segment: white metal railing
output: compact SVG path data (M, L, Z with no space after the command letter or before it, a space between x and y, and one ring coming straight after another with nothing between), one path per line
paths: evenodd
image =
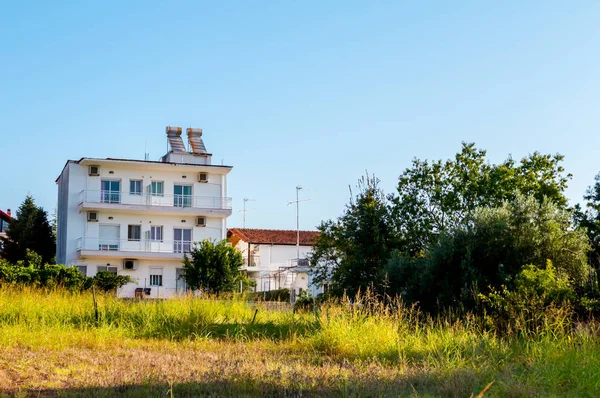
M79 195L79 203L107 203L150 206L167 206L185 208L202 208L230 210L232 207L232 199L229 197L220 197L198 196L179 194L170 195L172 194L135 193L104 190L82 190Z
M114 251L148 252L155 253L185 253L190 252L193 246L193 242L180 240L178 241L165 241L144 239L142 240L115 239L92 238L88 237L80 237L77 241L77 250Z

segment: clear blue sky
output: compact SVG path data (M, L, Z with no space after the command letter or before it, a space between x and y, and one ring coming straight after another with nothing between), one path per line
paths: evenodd
M217 162L235 166L229 178L229 193L234 199L234 212L228 226L241 226L242 197L254 198L247 220L249 227L295 229L295 211L285 203L294 197L297 183L311 189L302 195L313 200L301 206L301 228L310 230L321 220L338 216L349 198L348 189L367 170L379 176L387 193L394 189L398 175L414 158L451 158L463 141L475 141L495 163L512 154L515 159L534 151L565 154L567 171L574 174L567 196L577 202L600 169L600 1L564 1L402 1L377 2L345 1L281 1L199 2L105 1L99 2L15 1L2 4L0 31L0 149L2 164L0 179L0 208L16 209L29 191L50 213L57 203L57 188L54 182L66 160L87 157L143 158L145 142L152 160L166 153L164 126L203 127L205 144Z

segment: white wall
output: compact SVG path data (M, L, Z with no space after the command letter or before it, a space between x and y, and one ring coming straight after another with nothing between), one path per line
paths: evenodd
M77 239L84 234L87 219L84 213L80 214L78 209L79 201L79 192L85 187L88 176L87 167L85 168L75 163L67 163L68 173L67 178L68 196L66 208L66 232L62 235L59 231L59 239L58 246L63 243L59 241L64 237L66 241L65 246L65 254L64 259L57 259L57 262L63 262L67 265L77 260L77 254L76 249L77 243ZM60 218L65 207L62 202L59 196L58 215ZM61 175L60 184L64 183Z
M293 245L278 245L266 244L254 245L254 244L250 247L255 249L255 258L259 258L256 266L262 270L276 271L280 267L288 267L295 264L295 260L297 259L297 248ZM240 240L235 247L240 251L241 251L244 257L248 257L248 243ZM303 259L307 258L312 251L312 246L299 246L300 252L300 258Z
M165 298L173 296L176 292L177 283L176 278L176 268L182 268L182 260L136 260L136 270L123 270L123 260L119 259L114 259L96 258L93 257L78 261L77 265L83 265L87 266L87 276L92 276L96 275L98 266L116 266L118 269L118 274L130 276L136 282L125 285L118 292L119 297L134 297L136 288L151 288L151 292L150 296L144 296L151 298ZM150 286L150 272L151 268L162 268L163 282L163 286Z

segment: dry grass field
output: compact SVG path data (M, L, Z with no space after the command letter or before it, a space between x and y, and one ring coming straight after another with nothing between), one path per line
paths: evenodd
M250 306L240 299L221 301L187 297L165 301L127 302L107 296L98 296L98 321L96 321L91 294L0 289L0 396L93 396L102 397L125 396L141 397L156 396L335 396L352 397L403 396L512 397L551 396L597 396L600 389L600 338L595 323L574 329L564 322L549 323L532 335L500 336L483 328L473 319L452 322L442 319L427 319L414 310L402 308L391 311L382 307L352 306L347 303L325 305L316 313L293 314L289 312Z

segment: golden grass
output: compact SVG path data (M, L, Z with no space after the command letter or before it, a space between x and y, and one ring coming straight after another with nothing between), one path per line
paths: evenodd
M289 312L260 309L253 323L255 309L239 298L227 301L205 300L188 297L166 301L134 302L99 296L99 321L95 319L91 295L58 291L47 293L31 290L0 290L0 395L21 396L319 396L472 396L595 396L600 387L600 342L595 323L573 330L562 325L553 325L526 339L516 336L501 337L480 327L474 318L454 322L428 319L412 309L401 308L394 311L376 304L372 306L329 303L317 313L293 314Z

